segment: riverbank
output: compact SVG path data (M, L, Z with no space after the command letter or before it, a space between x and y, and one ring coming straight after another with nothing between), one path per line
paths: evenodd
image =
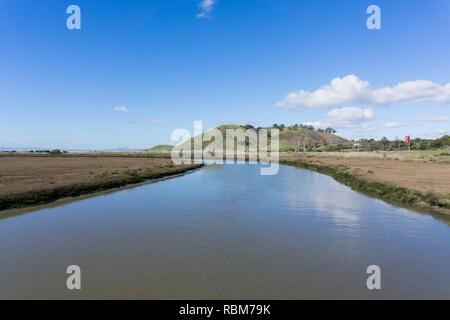
M280 163L310 170L329 175L337 181L346 185L353 189L385 200L389 200L420 209L425 209L450 215L450 165L445 159L442 161L426 160L409 157L407 161L396 158L389 158L388 155L381 157L377 154L360 156L356 152L352 154L320 153L284 154L280 156Z
M79 154L75 156L61 156L43 157L26 155L0 156L0 210L25 207L46 204L60 199L80 196L148 181L181 174L194 169L201 167L201 164L180 165L174 165L170 158L119 156L85 155Z

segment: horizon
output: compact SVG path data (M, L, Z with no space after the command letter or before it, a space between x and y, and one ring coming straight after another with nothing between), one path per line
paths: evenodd
M22 1L0 2L0 37L2 45L0 52L0 106L3 122L0 128L0 147L85 150L142 149L164 144L173 144L170 133L179 128L186 128L192 133L194 120L202 120L206 129L229 123L241 125L270 126L274 123L289 125L304 123L319 127L332 127L337 130L337 135L350 140L404 137L431 139L450 134L450 66L447 61L450 54L450 43L448 39L450 5L449 1L349 1L345 3L325 0L314 2L268 1L183 1L179 0L124 3L119 1L93 1L79 0L74 3L65 1L55 4L49 0L36 3ZM68 30L66 7L76 3L81 9L81 30ZM373 4L381 7L381 30L369 30L366 25L368 6Z
M105 149L97 148L99 149L86 149L65 147L53 148L54 147L31 146L24 147L6 146L0 146L0 151L5 152L17 151L21 152L36 151L46 151L57 150L73 152L93 152L97 151L104 152L127 151L137 151L149 149L160 146L173 146L180 145L184 143L189 140L183 140L182 142L176 143L173 142L165 144L152 145L144 148L113 147ZM364 137L357 139L348 139L348 142L352 143L356 143L365 140L372 141L370 140L380 141L387 137L383 137L378 139L370 138L365 138ZM434 138L408 137L412 140L418 139L423 140L436 140L450 135L445 134ZM393 139L387 139L390 141L396 141L400 140L403 141L403 136L397 136ZM208 129L203 131L204 133L212 129ZM263 128L270 128L270 126L260 127ZM339 136L336 132L334 135ZM287 129L290 126L286 126ZM314 128L317 129L322 129L320 128Z

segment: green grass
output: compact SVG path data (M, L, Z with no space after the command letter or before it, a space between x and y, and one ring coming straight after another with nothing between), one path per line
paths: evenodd
M292 145L288 144L283 141L280 141L279 144L279 151L282 152L290 152L295 151L295 149Z
M228 125L222 125L216 128L220 130L223 129L243 129L243 126L236 125L230 124Z
M175 146L169 145L157 145L157 146L144 150L147 151L171 151L174 147Z

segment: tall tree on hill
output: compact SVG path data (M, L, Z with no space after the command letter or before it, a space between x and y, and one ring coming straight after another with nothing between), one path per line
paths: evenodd
M298 150L302 149L304 152L306 148L305 140L305 137L304 136L300 136L299 139Z
M308 138L306 142L306 147L309 151L313 146L313 143L311 138Z

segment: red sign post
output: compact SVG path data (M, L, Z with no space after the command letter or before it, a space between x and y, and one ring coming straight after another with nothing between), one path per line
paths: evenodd
M405 143L408 147L409 151L410 149L410 136L405 136Z

